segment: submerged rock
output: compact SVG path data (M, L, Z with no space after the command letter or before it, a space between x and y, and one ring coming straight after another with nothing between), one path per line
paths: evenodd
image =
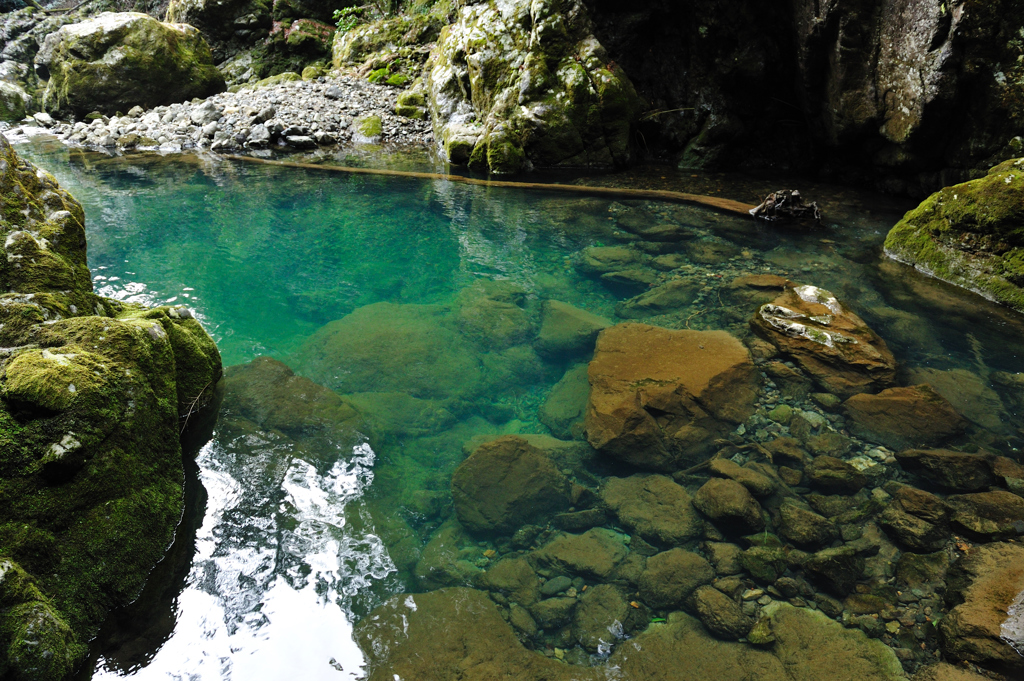
M712 478L699 489L693 499L694 506L719 527L726 531L747 534L763 530L765 523L760 505L743 485L731 479Z
M927 384L914 386L891 388L874 395L862 394L853 396L844 403L843 407L851 432L861 438L895 449L938 445L963 432L968 424L948 402Z
M655 555L649 559L639 581L639 589L642 600L652 607L660 609L676 609L681 607L699 586L710 583L715 578L715 572L707 560L697 554L676 548Z
M592 352L597 335L603 329L613 325L609 321L591 313L556 300L549 300L544 303L541 328L534 346L541 354L552 356L586 354Z
M43 107L52 114L81 116L94 111L106 112L127 111L137 105L147 108L212 95L225 89L224 79L214 66L209 47L198 30L188 25L162 23L144 13L105 13L78 23L69 25L48 36L35 62L48 72L48 83L43 98Z
M783 294L770 303L761 306L750 322L755 332L791 358L830 392L844 396L886 388L895 382L895 359L883 340L829 291L813 286L788 284Z
M947 508L941 499L934 495L908 486L902 486L894 495L893 501L884 509L878 520L880 526L886 530L895 540L913 551L924 552L936 551L944 546L949 536Z
M972 548L968 554L954 565L948 576L946 595L950 610L938 625L943 653L949 660L964 660L1011 675L1024 674L1024 656L1014 650L1004 638L1003 624L1008 618L1009 609L1024 591L1024 546L1008 543L997 543Z
M1013 159L992 167L984 177L940 190L929 197L892 228L885 241L885 251L892 258L911 265L923 272L970 290L1020 311L1024 311L1024 243L1021 239L1020 225L1024 215L1024 159Z
M95 296L87 263L83 209L49 174L21 160L0 135L0 193L4 198L0 232L6 256L0 259L0 443L0 639L0 667L5 677L58 681L69 675L85 655L87 645L110 610L135 600L153 566L163 557L182 514L184 478L180 437L186 425L201 433L221 375L221 361L215 345L186 307L145 308Z
M737 339L722 331L675 331L641 324L625 323L602 331L598 338L595 356L588 369L591 389L586 418L587 439L599 451L631 464L650 469L671 471L684 464L698 462L713 447L713 441L747 419L752 412L757 389L756 372L748 351Z
M992 470L996 457L991 454L970 454L944 449L925 450L921 449L908 449L894 455L901 466L907 470L918 472L926 479L944 489L955 491L975 491L985 489L997 482Z
M735 640L745 637L753 625L753 621L744 613L739 605L731 598L713 586L701 586L696 589L692 598L693 608L708 631L718 638L729 640Z
M623 537L612 530L601 528L594 528L580 535L562 534L532 554L534 560L552 569L600 581L607 580L615 568L626 556L628 551L623 541Z
M468 681L487 681L493 679L510 678L558 681L597 681L601 678L596 671L575 668L528 650L520 644L512 628L501 616L497 607L484 592L466 588L450 588L423 594L396 596L374 610L355 627L355 639L367 656L369 681L392 681L396 676L403 679L464 679Z
M516 436L506 436L479 446L468 459L457 468L452 478L452 495L456 513L461 523L472 531L483 532L511 533L522 525L566 509L570 504L569 491L570 483L543 451Z
M568 370L552 388L538 412L539 421L547 426L556 437L564 439L583 439L583 421L589 396L590 387L587 375L587 364L581 364Z
M766 651L742 643L721 641L708 634L696 618L681 612L670 613L665 624L651 626L643 633L633 638L630 645L620 646L607 663L620 671L624 678L651 681L690 681L708 679L757 679L761 681L821 681L823 660L827 660L829 678L839 681L903 681L905 676L895 653L881 642L868 639L862 632L845 628L821 613L776 602L769 606L770 630L776 642Z
M449 161L501 173L517 172L529 163L538 166L610 166L624 163L629 157L629 131L642 105L627 76L613 63L594 35L585 7L577 0L559 3L513 0L501 3L490 1L460 7L452 24L443 29L428 64L428 98L437 140Z
M693 506L689 493L669 477L658 475L635 475L627 478L608 478L601 491L601 499L618 517L623 526L635 532L648 542L664 546L681 545L703 534L703 523Z

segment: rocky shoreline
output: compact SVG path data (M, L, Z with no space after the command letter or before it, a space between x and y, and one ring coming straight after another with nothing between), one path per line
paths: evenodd
M217 94L206 99L145 109L137 106L124 115L107 117L99 114L87 121L68 122L56 120L46 113L35 114L31 121L11 128L8 134L17 137L26 126L43 127L70 146L109 151L154 150L169 153L203 149L226 152L277 148L300 150L338 145L385 144L406 148L431 146L433 137L429 121L395 114L396 89L349 76L319 77L313 81L279 79L277 83Z

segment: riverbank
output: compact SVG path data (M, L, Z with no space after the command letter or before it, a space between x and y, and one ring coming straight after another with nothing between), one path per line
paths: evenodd
M395 114L396 89L348 76L320 77L314 81L290 80L215 95L206 99L146 109L137 106L122 116L98 116L86 121L58 121L46 114L38 114L4 133L18 138L24 127L42 127L70 146L110 151L139 149L157 150L170 153L194 150L231 151L240 152L286 146L297 150L340 145L384 143L401 147L425 147L432 144L433 137L429 121L409 118Z

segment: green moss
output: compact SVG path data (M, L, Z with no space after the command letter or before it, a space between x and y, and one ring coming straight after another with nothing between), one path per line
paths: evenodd
M44 109L58 115L74 114L78 116L96 110L110 113L140 105L146 108L210 95L225 89L224 79L214 65L211 51L198 30L187 26L165 24L143 14L102 15L77 25L81 29L75 33L64 31L54 50L50 68L50 77L43 99ZM113 60L106 55L114 49L119 57ZM86 26L93 27L92 31L80 30Z
M386 84L395 87L403 87L412 79L404 73L397 73L392 75L386 80Z
M891 229L885 241L885 250L891 257L906 262L931 275L980 293L1024 312L1024 292L1019 288L1024 278L1024 159L1013 159L991 169L986 176L973 181L945 188L930 196Z
M357 118L353 123L357 132L364 137L372 139L378 137L382 134L382 122L379 116L372 115Z
M376 69L370 72L367 78L368 81L375 84L385 82L389 76L389 68L379 68L381 69Z
M18 565L0 576L0 676L16 679L63 679L85 654L85 642L93 636L108 612L133 600L171 540L182 510L181 420L187 409L209 404L220 373L220 359L212 341L192 317L176 307L148 310L95 296L85 262L84 217L81 207L48 175L21 161L0 137L0 154L4 161L0 184L11 219L0 223L0 237L11 245L0 272L5 289L0 307L0 346L20 348L0 357L0 565Z
M262 79L253 85L257 88L277 85L286 82L302 81L301 74L289 71L287 72L282 73Z
M414 90L408 90L399 94L396 101L399 106L415 106L420 107L425 106L426 103L425 98L422 92Z

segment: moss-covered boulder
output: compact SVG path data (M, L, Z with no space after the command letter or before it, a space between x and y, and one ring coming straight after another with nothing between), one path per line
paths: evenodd
M890 257L913 266L920 271L970 290L1020 311L1024 311L1024 178L1024 157L1007 161L993 168L982 178L942 189L929 197L892 228L885 241L885 251Z
M221 372L220 357L213 342L187 308L142 308L95 296L86 260L83 208L50 175L19 159L5 139L0 135L0 234L6 255L0 263L0 421L0 677L16 679L58 680L67 676L85 655L85 646L110 610L128 603L138 595L150 570L163 556L182 513L184 475L180 435L213 400Z
M629 131L640 110L640 101L627 75L611 61L595 36L584 5L578 0L513 0L501 3L492 1L462 6L453 24L443 29L427 66L429 101L436 137L449 161L499 173L515 173L529 164L540 166L613 166L629 160Z
M26 114L26 102L29 98L22 88L15 84L4 81L0 81L0 120L5 121L16 121L22 119Z
M93 111L109 113L128 110L137 105L147 108L208 96L224 90L224 78L215 67L209 47L198 30L188 25L164 23L142 13L103 13L80 23L67 25L49 36L36 59L38 69L48 72L49 80L43 96L43 107L50 113L61 116L73 115L81 117Z

